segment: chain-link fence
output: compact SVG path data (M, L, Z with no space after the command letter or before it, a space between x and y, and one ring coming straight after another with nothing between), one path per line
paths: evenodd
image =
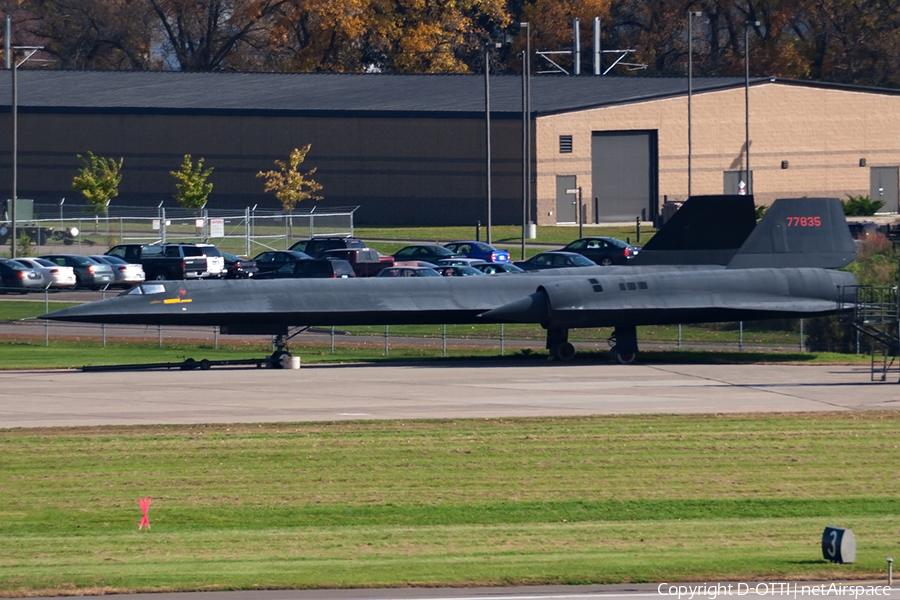
M354 214L358 207L340 207L319 211L315 208L288 213L247 207L243 210L166 208L161 206L156 209L143 207L109 206L106 215L93 212L93 207L60 204L55 206L34 203L32 208L17 216L17 242L24 250L23 235L28 237L33 253L39 254L59 246L69 246L72 252L103 252L106 248L121 243L209 242L228 252L248 256L269 249L286 249L298 240L324 236L352 236L354 231ZM12 232L8 215L5 210L0 217L0 245L10 246Z

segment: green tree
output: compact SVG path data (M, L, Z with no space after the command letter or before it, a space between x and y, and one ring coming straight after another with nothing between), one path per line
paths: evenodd
M192 163L191 154L185 154L180 171L173 171L169 173L179 181L176 185L178 192L173 196L183 207L200 209L204 207L213 188L213 184L206 182L214 168L203 170L204 158L199 158L195 169Z
M123 162L123 157L118 160L96 156L90 150L85 157L81 155L76 155L84 164L79 173L73 180L72 185L73 190L79 191L85 196L87 203L93 206L96 213L101 214L106 214L109 200L118 195L118 186L122 179L121 170Z
M267 179L264 188L264 192L274 192L277 199L281 202L285 212L291 212L298 202L309 199L318 200L322 198L313 193L322 189L321 185L308 178L316 172L315 168L305 173L298 172L298 167L305 159L312 145L308 144L301 149L293 148L287 162L279 160L273 161L281 170L261 171L257 173L257 177Z

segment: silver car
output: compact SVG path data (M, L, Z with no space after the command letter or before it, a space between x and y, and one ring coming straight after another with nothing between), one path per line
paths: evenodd
M5 293L12 290L18 291L20 293L27 293L28 290L38 290L43 288L43 278L35 271L13 260L0 258L0 293Z
M41 258L16 258L15 261L26 267L31 269L40 274L43 280L43 287L58 288L73 288L76 284L76 277L73 268L56 264Z
M99 289L114 283L114 274L111 266L97 261L87 256L72 254L53 254L39 257L58 265L72 267L75 271L77 286Z
M139 284L144 282L146 278L145 272L142 265L131 263L117 256L109 255L92 255L89 257L97 261L111 266L114 276L114 285L128 287Z

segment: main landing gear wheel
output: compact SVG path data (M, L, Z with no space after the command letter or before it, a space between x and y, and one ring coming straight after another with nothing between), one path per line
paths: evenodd
M569 341L554 345L550 350L551 356L555 359L563 362L572 360L574 357L576 352L574 347Z
M638 350L636 330L636 326L619 326L614 329L613 335L609 337L610 353L611 357L619 363L625 365L632 364L635 360Z
M277 350L269 357L269 367L276 369L281 369L285 368L285 362L290 360L291 356L290 352L283 350Z
M612 358L618 362L619 364L626 365L632 364L635 360L636 356L636 352L619 350L615 345L611 350L611 354Z

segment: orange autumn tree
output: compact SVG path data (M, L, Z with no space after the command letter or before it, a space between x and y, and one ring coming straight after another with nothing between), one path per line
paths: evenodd
M301 148L296 148L291 151L287 162L279 160L274 161L279 170L261 171L256 174L257 178L265 178L266 182L264 188L264 192L274 192L276 198L280 201L285 212L291 212L298 202L309 199L316 200L321 199L321 196L315 196L314 192L321 190L322 186L310 178L316 171L316 167L305 173L301 173L298 169L299 165L305 160L307 154L311 148L311 143Z

